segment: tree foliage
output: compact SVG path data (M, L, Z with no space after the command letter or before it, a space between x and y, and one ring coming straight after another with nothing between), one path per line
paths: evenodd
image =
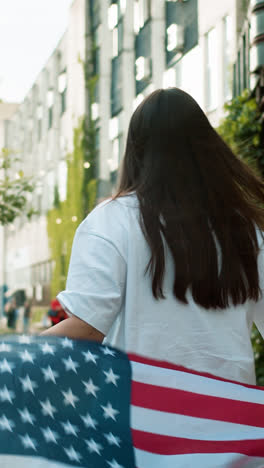
M54 268L52 277L51 290L53 297L57 295L59 291L65 288L66 277L69 264L72 244L74 236L77 226L94 207L96 199L96 179L93 178L93 173L90 172L90 180L86 175L86 171L92 167L85 168L84 163L87 162L87 151L85 141L84 119L80 119L78 127L74 129L74 141L72 154L68 155L67 162L67 193L66 200L61 202L59 198L58 188L55 186L54 197L54 207L49 212L47 216L47 226L51 256L54 263Z
M36 212L32 209L28 200L28 195L34 191L34 185L32 179L24 176L23 172L15 169L19 162L19 159L11 154L11 152L6 149L2 149L0 156L0 225L7 225L13 223L16 218L24 214L29 218Z
M262 129L261 114L257 106L256 100L250 97L249 91L245 90L241 95L235 98L230 102L225 105L226 116L222 121L218 129L220 134L226 142L232 149L238 157L242 159L261 175L264 176L264 154L262 140Z
M263 138L263 125L261 119L261 114L259 110L255 99L250 97L249 91L245 90L242 95L235 98L229 103L225 105L226 116L221 123L219 129L219 133L226 142L232 148L236 155L242 159L262 177L264 177L264 161ZM255 360L256 375L258 385L264 386L264 341L255 326L253 326L252 333L252 342Z

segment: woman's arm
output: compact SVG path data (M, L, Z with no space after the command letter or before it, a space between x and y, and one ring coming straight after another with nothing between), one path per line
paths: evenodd
M104 335L96 329L87 323L80 319L75 316L73 316L64 320L58 324L41 333L41 335L46 335L65 336L69 338L76 339L82 339L91 340L99 342L102 342L104 338Z

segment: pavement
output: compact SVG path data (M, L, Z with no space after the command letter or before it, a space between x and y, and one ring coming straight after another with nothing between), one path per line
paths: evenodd
M2 317L0 320L0 334L11 334L16 333L20 334L24 333L23 324L23 316L19 316L17 320L16 328L17 329L13 330L7 327L7 321L6 317ZM42 330L43 331L49 327L44 327L42 322L34 322L30 324L29 330L29 334L40 334Z

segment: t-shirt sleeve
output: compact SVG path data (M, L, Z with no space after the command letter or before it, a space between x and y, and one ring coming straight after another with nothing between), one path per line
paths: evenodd
M260 246L260 250L258 258L258 265L259 277L260 287L262 294L262 298L255 304L254 305L254 322L262 336L264 339L264 243L262 239L262 242Z
M126 274L126 262L116 246L111 239L107 238L100 233L89 230L84 225L80 225L76 232L73 244L67 280L66 289L58 295L58 299L65 310L85 321L105 335L107 334L120 311L124 297Z

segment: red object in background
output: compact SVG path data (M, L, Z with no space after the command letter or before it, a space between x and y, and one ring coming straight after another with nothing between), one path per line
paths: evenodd
M49 314L52 325L54 325L68 318L68 316L66 312L64 310L60 303L57 299L55 299L51 301L51 311L56 313L52 314Z
M55 299L51 301L50 306L51 304L51 309L55 311L63 309L62 308L62 307L58 300L56 299Z

